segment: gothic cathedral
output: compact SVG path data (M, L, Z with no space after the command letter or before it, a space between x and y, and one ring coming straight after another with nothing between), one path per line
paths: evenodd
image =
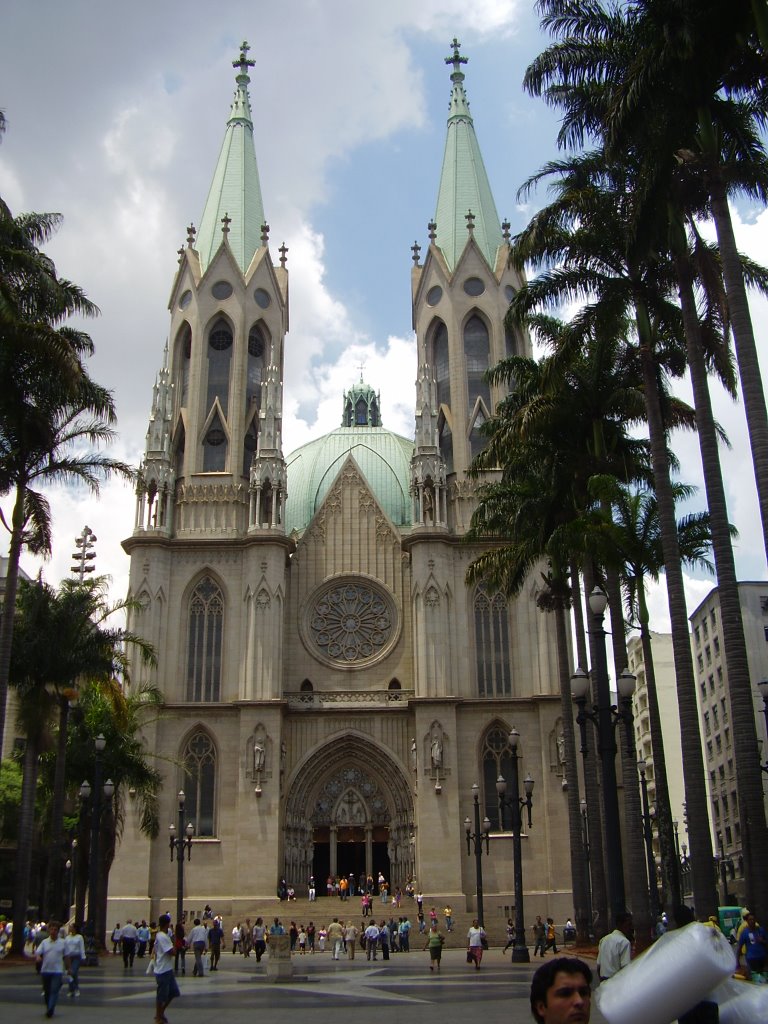
M512 839L497 802L496 779L511 773L510 729L519 731L520 778L529 773L536 781L533 825L523 836L525 890L536 910L563 920L573 912L554 623L535 606L536 580L515 601L464 582L467 566L480 549L463 542L477 498L467 469L483 442L480 427L503 395L484 380L484 371L508 354L530 354L529 338L504 331L504 314L520 280L508 263L510 225L499 221L469 110L458 43L449 59L451 91L443 167L425 255L414 245L411 273L413 321L417 342L414 437L389 432L378 393L361 379L339 398L340 427L287 455L282 442L283 368L288 340L289 292L285 250L273 262L257 167L248 87L251 65L245 44L237 61L234 99L199 229L190 226L171 291L170 344L156 381L132 535L123 544L130 557L130 593L143 604L129 625L156 645L158 666L147 674L163 691L165 704L146 734L166 781L159 800L162 824L177 820L177 792L185 792L185 817L194 827L193 857L186 865L186 902L243 918L255 901L274 897L281 877L304 894L309 876L383 874L393 888L415 878L424 892L470 911L475 905L475 864L466 847L464 819L472 819L474 794L491 824L490 855L484 858L485 916L513 905ZM129 804L123 837L110 878L109 921L172 910L176 867L169 861L167 835L150 842L139 831L137 809Z

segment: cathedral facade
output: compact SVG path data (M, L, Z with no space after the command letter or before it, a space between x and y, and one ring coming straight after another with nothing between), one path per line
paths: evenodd
M387 430L379 394L361 378L339 400L340 426L289 455L282 446L283 367L288 341L289 291L285 249L271 256L254 146L246 46L234 63L237 86L199 231L190 226L170 295L170 342L155 387L132 536L123 543L130 558L130 594L142 603L129 626L155 644L159 665L145 673L162 689L165 705L145 735L164 775L160 821L175 822L179 789L185 793L185 816L194 826L193 858L185 865L186 902L242 917L284 878L301 894L312 875L322 891L327 875L383 874L393 888L414 879L425 892L471 910L475 900L475 857L468 857L465 818L474 826L474 799L491 824L490 854L483 858L486 915L512 911L512 836L497 801L496 780L511 775L510 729L517 728L520 776L535 779L533 825L522 838L525 891L534 901L533 911L563 919L573 912L554 623L535 606L536 579L514 601L465 582L467 567L481 549L463 541L477 498L467 467L482 445L481 427L503 394L483 380L485 371L508 354L530 354L528 337L504 330L504 313L521 279L508 264L510 229L497 215L464 89L463 57L454 45L445 153L435 212L424 253L414 245L411 284L416 351L414 436L406 439ZM109 920L172 909L176 874L165 837L144 839L130 799L122 840L110 877Z

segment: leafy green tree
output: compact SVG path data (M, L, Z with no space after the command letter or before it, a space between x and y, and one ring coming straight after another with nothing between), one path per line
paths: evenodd
M93 450L114 439L115 408L111 393L90 379L83 361L94 348L88 335L66 323L72 315L93 316L98 310L77 286L57 276L55 266L40 249L62 220L57 214L29 214L15 219L0 199L0 378L4 381L0 394L0 495L14 494L10 522L4 522L10 535L6 584L0 633L0 745L4 734L11 647L20 555L23 547L42 553L50 552L51 507L38 487L50 484L79 482L97 494L100 480L115 473L131 480L135 474L128 465Z
M113 610L105 601L106 579L101 578L83 583L65 580L59 592L41 579L20 582L11 661L11 679L17 692L20 724L25 736L24 766L14 907L14 935L18 932L20 944L29 899L31 858L35 823L35 801L41 752L53 745L53 722L58 711L61 731L54 786L51 860L59 867L63 859L61 847L67 719L66 709L75 692L75 684L87 678L92 688L113 687L114 673L127 668L126 645L150 661L153 656L151 646L133 634L104 624ZM61 884L60 872L56 881Z

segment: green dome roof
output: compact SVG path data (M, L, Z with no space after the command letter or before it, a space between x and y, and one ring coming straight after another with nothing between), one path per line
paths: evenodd
M307 443L289 455L287 459L288 478L285 531L290 534L294 529L300 533L307 527L318 510L348 456L352 456L382 509L397 527L411 526L411 503L409 494L410 464L414 442L379 426L342 426L322 437Z

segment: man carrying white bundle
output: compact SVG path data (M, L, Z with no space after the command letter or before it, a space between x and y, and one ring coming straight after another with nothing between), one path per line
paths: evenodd
M617 915L615 929L600 940L598 952L597 965L598 974L601 981L607 980L629 965L631 958L631 944L634 939L634 933L632 917L630 913L624 912Z

